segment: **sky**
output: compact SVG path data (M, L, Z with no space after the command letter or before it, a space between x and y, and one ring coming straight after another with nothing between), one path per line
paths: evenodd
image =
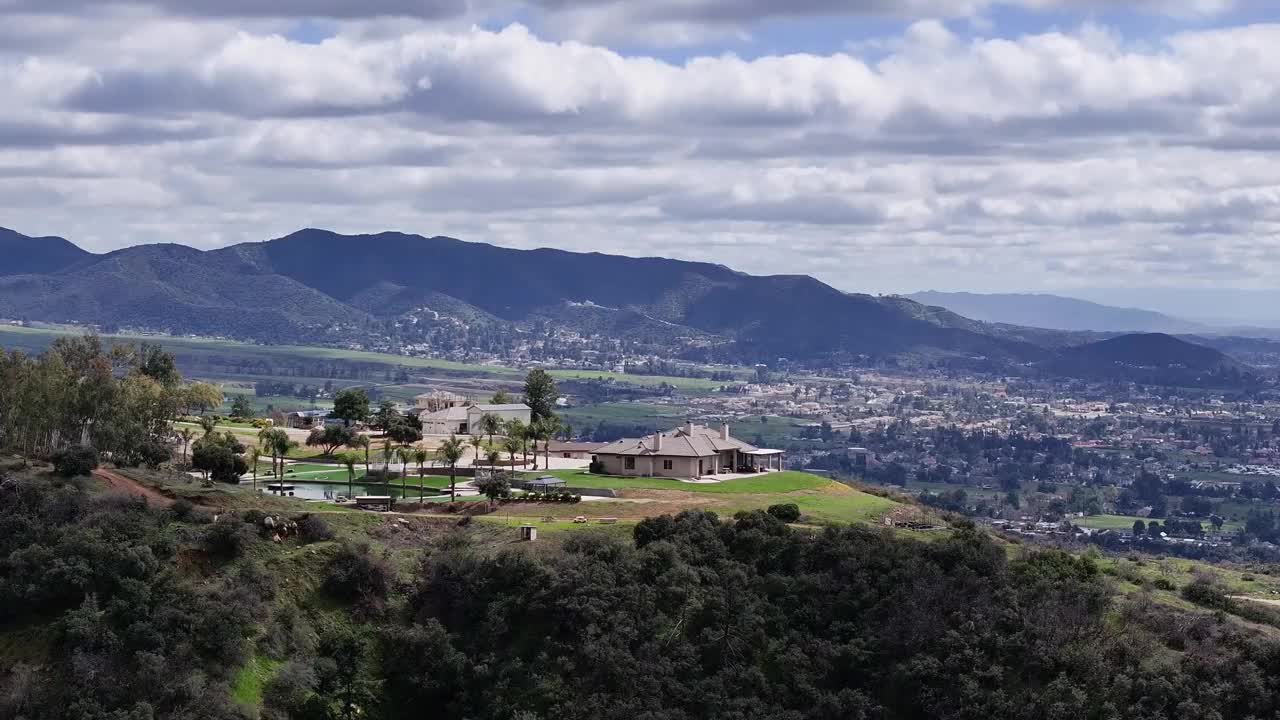
M1181 290L1280 288L1280 11L1246 0L428 0L0 0L0 224L30 235L61 235L94 252L143 243L176 242L203 248L278 237L308 226L353 233L392 230L499 244L706 260L756 274L809 273L844 290L877 293L923 290L1045 291L1101 298L1151 288L1173 298Z

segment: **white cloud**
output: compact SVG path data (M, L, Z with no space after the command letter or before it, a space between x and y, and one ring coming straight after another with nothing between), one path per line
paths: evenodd
M1273 267L1261 260L1280 252L1280 169L1251 150L1279 148L1280 25L1188 31L1138 44L1097 25L1011 38L963 36L937 20L919 20L873 55L803 53L747 59L725 54L674 62L580 41L550 41L517 24L497 31L425 23L337 23L335 36L313 45L287 40L280 22L168 17L134 10L117 27L114 44L86 34L87 25L39 19L41 42L0 52L0 83L10 91L0 115L0 224L37 234L62 234L98 249L161 239L208 246L281 235L304 225L348 231L402 230L527 246L542 245L712 260L755 272L811 272L850 290L1049 287L1096 281L1215 283L1275 284ZM1217 12L1220 3L1181 8Z

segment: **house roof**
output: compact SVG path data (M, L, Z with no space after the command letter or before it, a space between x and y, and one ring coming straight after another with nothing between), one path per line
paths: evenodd
M720 431L702 425L686 425L661 434L661 449L656 449L655 435L636 439L623 439L599 448L594 452L598 454L624 455L688 457L705 457L715 455L722 451L737 450L745 453L757 450L754 446L731 437L727 439L722 437Z
M468 416L468 408L459 406L452 407L432 412L424 412L419 415L420 421L425 422L458 421L465 421Z
M594 452L605 445L605 443L593 442L578 442L550 441L550 452Z
M472 407L479 411L484 412L519 411L527 411L532 409L524 403L509 403L507 404L477 404Z

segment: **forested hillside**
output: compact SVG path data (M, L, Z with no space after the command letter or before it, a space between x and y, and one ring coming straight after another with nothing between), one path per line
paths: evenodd
M1263 718L1280 712L1280 642L1225 617L1155 605L1141 594L1118 597L1092 561L1054 551L1021 553L1016 560L979 532L964 529L927 543L872 529L793 530L764 512L744 514L728 523L700 511L639 523L630 541L585 533L551 546L492 544L475 524L438 530L417 566L394 563L311 515L302 536L276 545L261 535L261 512L213 514L181 503L160 511L139 501L95 497L83 480L60 481L9 469L0 496L0 716L40 719L267 718L631 718ZM362 522L359 530L385 549L393 536Z

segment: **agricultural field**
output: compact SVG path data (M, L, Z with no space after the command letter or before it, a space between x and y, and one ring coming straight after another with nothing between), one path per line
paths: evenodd
M340 365L367 376L372 372L388 376L402 370L420 373L433 372L456 378L471 378L511 382L520 380L526 371L493 363L465 363L447 360L317 346L283 345L261 345L216 338L181 337L121 333L101 335L107 341L155 343L174 353L184 374L193 377L222 377L239 379L250 373L261 379L288 379L303 383L304 377L296 373L263 375L246 369L245 373L227 373L226 367L270 367L281 364L293 366ZM688 391L711 391L723 386L725 382L693 378L637 375L589 370L549 369L550 374L558 380L609 380L647 387L669 385ZM44 327L0 326L0 346L35 352L43 350L57 337L84 334L84 329L52 326ZM337 384L348 376L344 373L330 378ZM392 384L390 377L385 377L387 384ZM212 368L223 368L215 373Z

